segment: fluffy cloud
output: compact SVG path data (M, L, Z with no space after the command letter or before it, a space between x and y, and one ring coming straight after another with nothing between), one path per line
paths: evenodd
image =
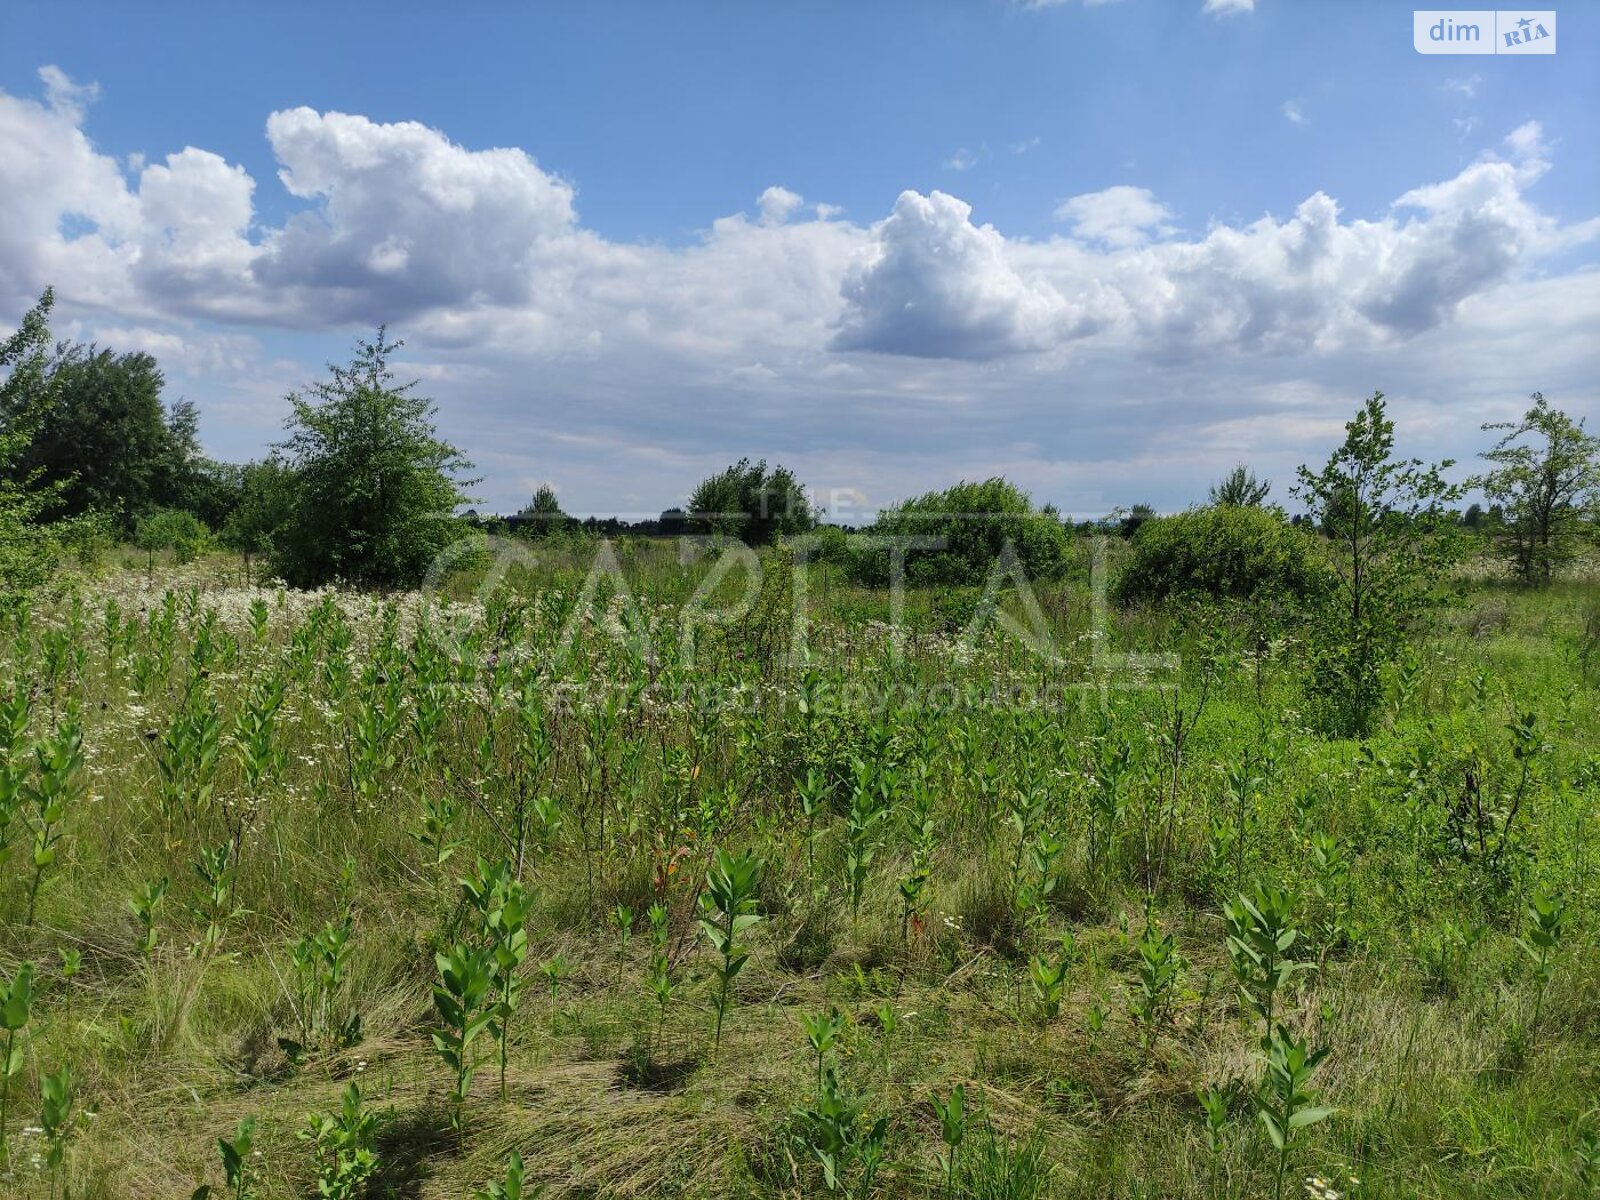
M96 152L81 129L83 89L72 88L58 71L45 69L46 101L40 102L0 94L0 301L10 310L50 281L92 303L132 299L125 283L126 258L116 250L117 241L138 231L140 220L137 201L129 194L116 161Z
M1218 225L1197 241L1171 241L1170 211L1146 189L1120 186L1071 198L1055 214L1071 223L1075 241L1029 242L1007 239L988 226L973 227L967 206L949 197L903 194L892 217L873 229L877 247L844 285L850 305L837 345L897 354L983 358L1066 347L1087 338L1173 361L1222 352L1285 354L1383 344L1416 335L1449 321L1462 302L1513 278L1521 265L1600 234L1600 220L1563 226L1535 210L1523 193L1549 168L1548 149L1538 124L1530 122L1504 139L1505 156L1488 156L1449 180L1407 191L1381 220L1341 221L1338 203L1320 191L1302 202L1287 220L1265 217L1242 227ZM1102 244L1106 252L1089 251L1081 242Z
M55 65L46 65L37 72L45 88L46 103L51 110L61 113L75 121L81 119L85 111L99 96L99 86L93 83L79 85Z
M840 349L866 349L903 355L981 359L1046 347L1063 338L1084 335L1093 323L1090 314L1071 305L1050 283L1035 273L1023 273L1008 254L1005 239L991 226L973 226L970 205L936 190L926 197L908 190L900 195L890 216L873 229L874 247L843 281L849 312L833 344Z
M1091 511L1130 500L1091 483L1140 466L1176 482L1211 469L1218 445L1258 432L1317 440L1343 416L1351 380L1430 396L1444 428L1453 402L1495 418L1487 396L1580 387L1598 296L1592 272L1542 277L1555 256L1600 234L1600 220L1556 221L1529 199L1554 155L1542 128L1531 122L1450 178L1420 184L1362 220L1319 190L1287 213L1179 230L1167 203L1149 190L1121 185L1070 197L1059 208L1064 234L1036 240L1005 235L952 194L903 192L880 221L841 220L838 210L775 184L683 245L613 242L581 224L575 188L519 148L471 149L426 126L299 108L270 115L265 130L279 173L257 178L209 150L190 146L123 163L97 150L84 131L93 90L47 69L39 99L0 94L0 313L17 314L51 282L60 294L64 333L154 349L227 426L272 430L282 392L313 374L353 329L394 320L422 358L416 372L452 403L447 426L492 479L548 478L557 460L572 511L618 508L606 495L641 495L644 508L670 503L676 488L753 450L780 457L821 484L859 487L875 503L947 478L1005 470L1068 507ZM272 358L250 334L289 330L324 336L298 364ZM1034 452L1015 439L1069 413L1078 447ZM299 203L283 222L262 222L255 204L282 188ZM1550 353L1529 380L1523 347L1533 328ZM716 423L692 420L693 405L713 407ZM486 503L506 507L527 497L489 494ZM244 456L260 442L216 451Z
M542 169L519 149L465 150L438 132L416 123L377 124L364 117L299 108L270 115L266 135L280 166L279 179L292 196L317 203L310 212L297 215L265 240L253 271L263 285L333 298L331 318L360 319L369 297L381 289L399 317L434 308L481 304L520 305L536 302L542 253L548 243L572 234L576 221L572 186Z
M1267 216L1245 226L1216 225L1199 239L1178 240L1169 207L1148 189L1120 185L1071 197L1055 211L1073 236L1037 242L1008 238L951 194L903 192L884 221L858 226L776 184L758 197L754 222L739 214L714 221L699 242L678 248L610 243L578 222L574 187L516 148L468 149L428 126L297 108L270 114L265 127L283 189L309 206L275 227L260 227L252 207L257 180L212 152L188 146L129 175L84 135L84 107L95 93L47 67L43 101L0 96L0 294L15 307L50 281L69 299L140 319L209 318L318 329L397 321L442 345L593 357L608 348L647 346L685 361L721 356L720 371L855 352L982 361L1103 344L1176 360L1215 352L1292 353L1413 336L1447 321L1463 301L1512 278L1522 264L1595 235L1595 222L1563 226L1535 211L1524 194L1549 167L1550 150L1536 121L1512 131L1500 149L1447 180L1408 190L1380 220L1342 221L1335 201L1319 191L1283 220Z
M1253 12L1255 0L1205 0L1202 11L1206 14L1216 16L1223 16L1248 13Z
M786 188L779 186L771 186L763 191L758 201L761 223L767 226L774 226L784 224L793 213L803 205L804 201L802 196Z
M1119 184L1101 191L1071 197L1058 206L1054 214L1057 219L1071 223L1074 236L1081 240L1101 242L1114 249L1137 245L1156 237L1163 237L1173 232L1170 222L1173 213L1147 189Z

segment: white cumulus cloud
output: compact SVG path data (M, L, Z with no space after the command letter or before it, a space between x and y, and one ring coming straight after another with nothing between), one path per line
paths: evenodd
M784 187L775 185L765 189L759 198L758 205L762 224L768 226L782 225L805 203L802 196Z
M1152 238L1165 236L1173 231L1169 222L1173 214L1149 189L1118 184L1101 191L1074 196L1060 204L1055 211L1056 219L1071 223L1074 236L1082 240L1101 242L1114 249L1142 244Z
M1023 273L1007 254L1005 239L991 225L974 226L969 204L937 190L926 196L910 191L901 193L890 216L874 228L872 249L844 280L844 293L850 309L833 344L842 349L865 349L916 356L982 359L1046 346L1084 329L1085 314L1074 314L1065 298L1037 273Z

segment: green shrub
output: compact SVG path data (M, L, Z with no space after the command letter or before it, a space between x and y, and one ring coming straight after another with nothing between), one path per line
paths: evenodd
M210 535L204 524L191 512L169 509L160 509L140 518L136 524L134 543L152 557L156 552L170 549L179 564L191 562L207 549L210 543Z
M1276 596L1289 601L1306 599L1319 593L1328 583L1328 572L1310 537L1286 522L1277 510L1252 506L1216 505L1145 522L1134 539L1131 557L1116 584L1116 597L1122 602L1154 602L1174 597L1255 600Z
M471 466L457 449L436 434L433 401L414 393L414 382L397 385L388 359L404 343L387 341L382 327L375 342L357 341L356 355L348 366L330 365L330 378L290 397L289 439L277 449L295 479L287 518L270 539L274 571L292 587L314 587L336 582L371 588L409 588L423 583L432 571L463 566L457 544L467 538L469 527L452 513L467 500L463 475Z
M1029 495L1001 477L978 483L964 481L946 490L927 493L885 510L869 532L877 539L926 538L940 539L939 547L905 549L905 579L914 586L985 586L1008 545L1029 580L1057 578L1071 560L1072 540L1053 508L1035 509ZM891 554L888 545L859 545L852 560L853 571L863 584L882 586L891 580Z
M701 482L690 496L690 524L696 531L738 538L753 546L768 545L778 537L808 532L817 525L817 514L803 487L788 468L776 464L769 468L765 460L743 459Z
M843 564L849 560L851 552L849 536L844 529L836 525L821 524L817 526L813 533L815 540L810 552L810 561L822 563Z

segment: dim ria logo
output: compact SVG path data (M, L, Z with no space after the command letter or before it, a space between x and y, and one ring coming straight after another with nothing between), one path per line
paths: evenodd
M1415 10L1414 15L1414 47L1421 54L1554 54L1556 50L1556 11L1549 10Z

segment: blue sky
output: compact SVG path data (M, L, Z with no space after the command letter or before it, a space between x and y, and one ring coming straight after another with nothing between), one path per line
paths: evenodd
M1482 446L1477 424L1506 416L1536 387L1579 413L1597 410L1600 6L1560 7L1556 56L1418 56L1411 46L1411 8L1390 4L1153 0L1042 5L921 3L491 6L9 4L0 16L0 326L52 282L68 332L155 351L176 393L200 403L207 448L225 458L256 455L278 435L284 396L370 324L390 320L440 408L440 425L478 461L486 507L509 509L547 480L573 511L649 511L676 501L703 474L746 452L793 463L841 516L962 477L1003 472L1071 511L1144 501L1179 508L1241 458L1285 482L1294 463L1322 456L1362 394L1389 391L1409 449L1466 458Z

